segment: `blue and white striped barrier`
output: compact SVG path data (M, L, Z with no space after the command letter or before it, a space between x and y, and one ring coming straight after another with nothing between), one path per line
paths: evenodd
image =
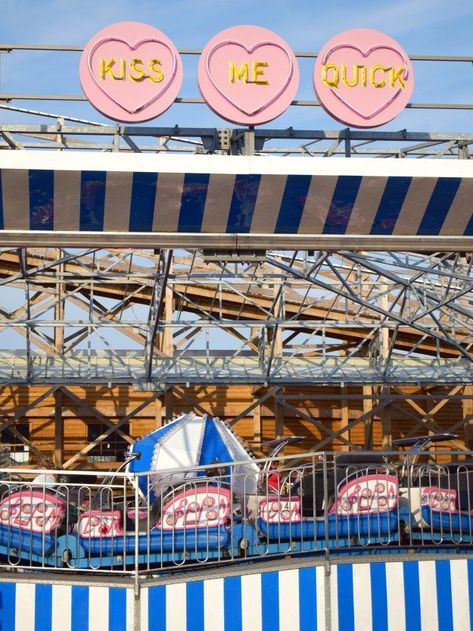
M291 158L157 155L91 153L87 154L29 152L4 152L0 157L0 231L50 231L116 233L150 233L303 235L428 236L473 236L473 164L469 161L456 160L420 161L416 160Z
M0 582L0 631L134 631L134 594L132 589L121 587L77 585L69 585L58 581L52 584L34 583L34 576L30 582Z
M338 563L330 565L330 574L325 576L325 566L311 566L237 575L227 569L224 576L168 583L142 587L139 600L136 605L131 587L114 587L93 585L45 584L24 581L0 580L0 631L327 631L466 631L473 628L473 560L462 559L444 560Z
M142 631L325 631L328 620L325 599L325 567L319 566L193 582L150 587L142 594ZM470 611L473 595L473 561L460 560L456 561L382 562L332 565L330 575L331 631L465 631L471 628Z

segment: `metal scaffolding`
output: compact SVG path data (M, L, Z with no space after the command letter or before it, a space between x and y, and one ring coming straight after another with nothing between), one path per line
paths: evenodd
M2 104L0 95L0 109L53 119L51 124L0 123L0 149L68 150L143 153L186 153L236 155L262 155L314 157L369 157L470 159L472 155L473 133L386 131L344 129L336 130L272 129L261 128L256 130L225 128L129 126L123 125L102 125L75 118Z
M239 253L198 250L68 250L21 248L0 250L0 380L4 383L130 383L139 388L164 390L168 384L226 383L283 384L300 383L471 383L473 355L472 298L472 255L459 252L433 254L306 251L285 252L277 251Z

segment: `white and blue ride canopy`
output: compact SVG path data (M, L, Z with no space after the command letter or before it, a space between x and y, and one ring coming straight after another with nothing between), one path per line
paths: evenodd
M160 495L157 490L160 486L164 487L197 475L193 468L206 465L238 463L231 467L226 466L225 476L232 474L232 490L238 494L254 494L260 469L251 456L225 422L218 418L212 418L206 415L200 416L193 413L186 413L138 440L129 448L135 456L128 464L127 469L128 473L143 473L150 472L149 481L147 476L139 476L138 487L146 497ZM199 474L204 475L202 469Z

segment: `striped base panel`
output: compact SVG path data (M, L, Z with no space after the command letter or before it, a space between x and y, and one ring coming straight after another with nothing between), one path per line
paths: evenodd
M224 576L143 586L136 601L132 587L112 587L105 585L73 585L69 575L61 583L57 578L53 584L36 583L34 574L14 581L11 575L0 581L0 631L308 631L464 631L472 629L471 609L473 602L473 560L435 560L341 563L331 565L329 574L323 565L236 574L227 569Z

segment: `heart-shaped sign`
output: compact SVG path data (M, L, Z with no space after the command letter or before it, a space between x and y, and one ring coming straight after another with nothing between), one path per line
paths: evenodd
M314 71L314 86L321 104L331 116L352 127L374 127L390 121L404 109L412 93L414 82L412 65L406 53L397 42L383 33L369 29L354 29L340 34L330 40L324 47L318 56Z
M218 43L211 49L206 57L205 65L209 79L219 94L233 106L248 116L252 116L261 112L273 104L286 89L290 82L293 74L293 65L291 54L285 47L274 41L262 41L250 46L234 40L229 40ZM234 58L240 60L239 69L244 63L248 66L247 80L237 80L233 84L229 82L228 75L224 77L220 71L212 72L213 67L220 69L223 63L227 68ZM261 60L271 59L272 68L267 66L264 73L267 84L255 82L251 76L251 68Z
M178 51L169 38L158 30L149 25L136 22L124 22L109 26L95 35L85 47L80 64L80 79L85 94L94 107L110 118L124 122L142 122L154 118L163 112L174 102L182 82L182 65Z
M343 60L350 58L351 64L351 72L350 83L354 83L358 75L358 85L350 86L339 80L337 87L330 88L335 97L355 113L365 119L371 119L384 110L402 93L402 86L390 86L388 77L382 81L385 85L381 87L376 87L370 83L366 75L369 69L376 65L386 68L402 69L400 76L404 81L408 79L408 62L398 50L391 46L383 45L375 45L365 51L356 45L348 44L340 44L327 52L323 58L323 64L336 63L337 58ZM361 68L365 69L362 77ZM373 59L373 65L369 61ZM384 65L378 62L384 61Z
M116 104L131 114L135 114L148 107L158 99L168 88L175 78L177 69L177 58L172 48L167 43L154 38L144 38L134 43L129 42L119 37L108 37L100 40L93 46L88 56L88 66L90 73L99 89ZM130 71L129 62L133 59L139 59L149 64L154 60L159 60L161 65L155 65L155 68L162 68L162 81L155 81L150 78L137 81L118 78L112 79L113 65L108 76L104 80L100 76L99 59L108 60L117 58L123 60L122 64L125 68L120 68L120 76ZM147 72L149 77L159 78L160 74L152 68L140 65L140 71L137 76L142 72Z
M294 54L285 42L279 36L264 28L253 26L239 26L227 29L213 38L204 49L199 63L198 78L200 91L210 107L220 116L234 123L246 125L255 125L270 121L280 115L290 104L295 95L298 86L299 76L297 64Z

